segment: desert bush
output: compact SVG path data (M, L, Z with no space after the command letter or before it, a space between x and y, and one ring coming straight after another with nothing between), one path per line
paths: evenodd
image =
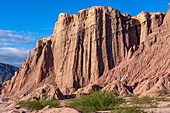
M59 104L58 100L52 99L54 100L45 100L35 101L37 100L33 101L22 101L17 104L22 106L20 107L22 107L33 110L39 110L44 108L45 106L50 105L56 108L60 107L59 106Z
M92 93L87 95L81 96L83 97L73 99L72 102L67 105L69 107L74 108L84 113L97 111L102 110L110 110L122 103L126 101L123 100L125 99L119 98L116 96L115 96L113 92L106 91L100 92L102 91L96 91Z

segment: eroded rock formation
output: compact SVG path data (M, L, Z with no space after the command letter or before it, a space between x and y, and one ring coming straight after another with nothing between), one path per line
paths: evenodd
M64 89L70 90L75 89L76 90L89 84L93 84L95 83L100 85L106 89L113 89L107 85L110 84L115 84L112 82L118 80L115 86L121 86L116 90L119 92L124 91L123 95L130 92L133 93L143 93L143 91L152 91L152 87L156 85L159 87L163 87L159 84L164 84L163 88L169 88L169 79L164 79L169 77L169 43L170 25L168 22L169 16L164 17L166 13L151 13L143 12L138 15L133 17L127 14L122 14L117 10L109 7L99 6L91 8L79 11L79 15L73 15L62 13L59 16L58 22L55 24L53 36L48 37L38 41L33 53L29 55L27 59L13 78L7 90L3 91L7 96L14 97L23 97L46 84L55 86L65 93ZM169 11L166 15L169 15Z
M135 94L148 95L154 95L155 92L166 89L169 90L170 88L170 36L170 20L167 24L163 24L147 37L149 39L144 42L144 43L139 46L138 45L138 50L133 54L131 59L127 59L122 62L116 67L98 79L98 84L102 85L103 83L103 89L108 90L112 90L117 89L112 86L117 86L118 91L119 90L120 94L127 94L130 92ZM119 87L117 83L121 84Z

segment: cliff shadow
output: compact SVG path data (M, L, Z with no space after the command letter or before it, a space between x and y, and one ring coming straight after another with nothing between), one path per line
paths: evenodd
M123 36L124 48L128 48L126 49L128 50L135 45L138 46L136 45L140 45L141 28L141 25L139 21L139 20L132 18L134 19L127 17L129 16L123 16L122 14L122 25L123 29L122 33L123 31ZM128 40L129 44L127 44L126 37L127 39L126 34L128 34ZM129 22L130 20L131 22L131 23Z
M112 49L112 37L113 39L112 34L112 25L111 16L107 14L105 14L106 26L105 24L106 29L105 27L106 31L106 46L107 56L109 68L110 71L113 67L114 68L113 54Z
M103 34L103 10L98 10L100 11L99 16L96 17L96 21L99 22L96 24L98 24L97 28L98 26L97 30L98 28L98 33L96 30L96 35L97 41L96 39L97 53L98 65L99 73L99 77L101 77L103 75L104 69L103 55L102 50L103 36L102 38ZM99 35L100 36L97 36L97 32Z

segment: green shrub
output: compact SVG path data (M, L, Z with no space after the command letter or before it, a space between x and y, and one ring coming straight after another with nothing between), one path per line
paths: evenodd
M142 97L141 98L141 103L152 103L153 98L146 96Z
M122 98L119 98L112 93L114 92L103 91L105 92L97 91L92 93L91 94L82 96L83 97L73 99L72 102L67 105L69 107L74 108L84 113L97 111L102 110L110 110L122 103L125 102Z
M141 95L139 94L135 95L138 97Z
M146 112L142 110L138 107L134 106L135 107L127 107L115 108L114 111L113 109L111 113L146 113Z
M133 96L129 99L131 99L131 103L135 104L139 104L140 102L140 98L137 96Z
M134 95L131 94L129 94L125 96L123 97L132 97Z
M59 103L58 100L52 99L54 100L48 100L34 101L22 101L17 104L22 106L21 107L27 108L33 110L38 110L42 109L48 105L50 105L56 108L59 107Z
M4 101L7 102L11 99L8 98L4 98Z

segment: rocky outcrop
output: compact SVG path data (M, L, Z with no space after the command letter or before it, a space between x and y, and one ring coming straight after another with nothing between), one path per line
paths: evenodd
M82 88L80 88L75 92L73 93L77 96L75 97L81 97L82 95L86 95L91 93L95 91L98 91L102 89L103 88L98 85L92 84L88 84L88 85Z
M122 62L116 67L101 77L97 80L97 84L101 84L104 88L102 89L116 89L111 87L115 86L115 82L120 82L125 88L125 90L120 90L119 92L125 91L126 92L122 94L128 94L128 92L135 94L148 95L155 96L156 92L160 90L165 90L163 89L169 90L170 88L170 51L170 21L166 23L168 24L164 24L159 27L159 28L155 29L155 31L146 38L149 40L147 40L139 46L138 45L138 50L132 55L131 59L127 59ZM116 88L120 89L122 87L120 86Z
M52 85L45 85L42 87L38 88L32 92L28 94L24 94L22 100L40 100L44 99L42 100L46 99L50 100L51 99L64 99L64 97L60 90L58 89L60 88L57 88Z
M18 68L7 64L1 63L0 64L0 83L10 80L11 80L11 79L14 75L17 70L18 72Z
M62 13L59 16L58 22L55 24L53 36L48 37L38 41L32 54L29 54L27 59L13 78L9 87L4 92L6 96L15 97L22 97L47 84L57 86L61 91L65 89L73 91L85 86L96 83L106 88L107 83L117 80L125 80L113 83L116 85L121 87L116 90L118 91L123 89L127 92L136 93L141 93L151 88L158 81L170 77L166 70L170 68L168 64L163 72L161 73L163 78L159 78L160 74L155 74L156 69L162 69L158 66L157 68L151 66L163 65L161 62L169 63L167 55L169 55L165 49L168 48L168 39L169 27L165 25L163 26L164 13L150 13L144 12L134 17L127 14L122 14L117 10L109 7L99 6L79 11L79 15L73 15ZM140 89L140 82L146 83L151 84L146 90L144 86ZM152 61L155 55L159 60ZM144 81L154 79L151 83ZM166 79L164 83L169 84L169 83ZM160 52L161 50L163 55L162 57ZM167 88L167 85L163 85Z
M140 23L137 28L139 30L136 32L139 32L140 36L139 40L140 44L145 41L148 37L149 33L150 34L156 29L160 26L161 26L163 22L165 12L164 14L159 12L157 13L152 13L144 12L143 10L143 12L137 15L138 16L134 16L131 18L137 19Z
M2 83L0 83L0 96L2 93L2 89L4 89L9 86L10 82L10 80L9 80L7 81L6 81Z
M170 10L169 10L166 15L164 19L164 23L163 21L164 24L168 24L170 19ZM170 7L170 2L169 4L169 9Z

